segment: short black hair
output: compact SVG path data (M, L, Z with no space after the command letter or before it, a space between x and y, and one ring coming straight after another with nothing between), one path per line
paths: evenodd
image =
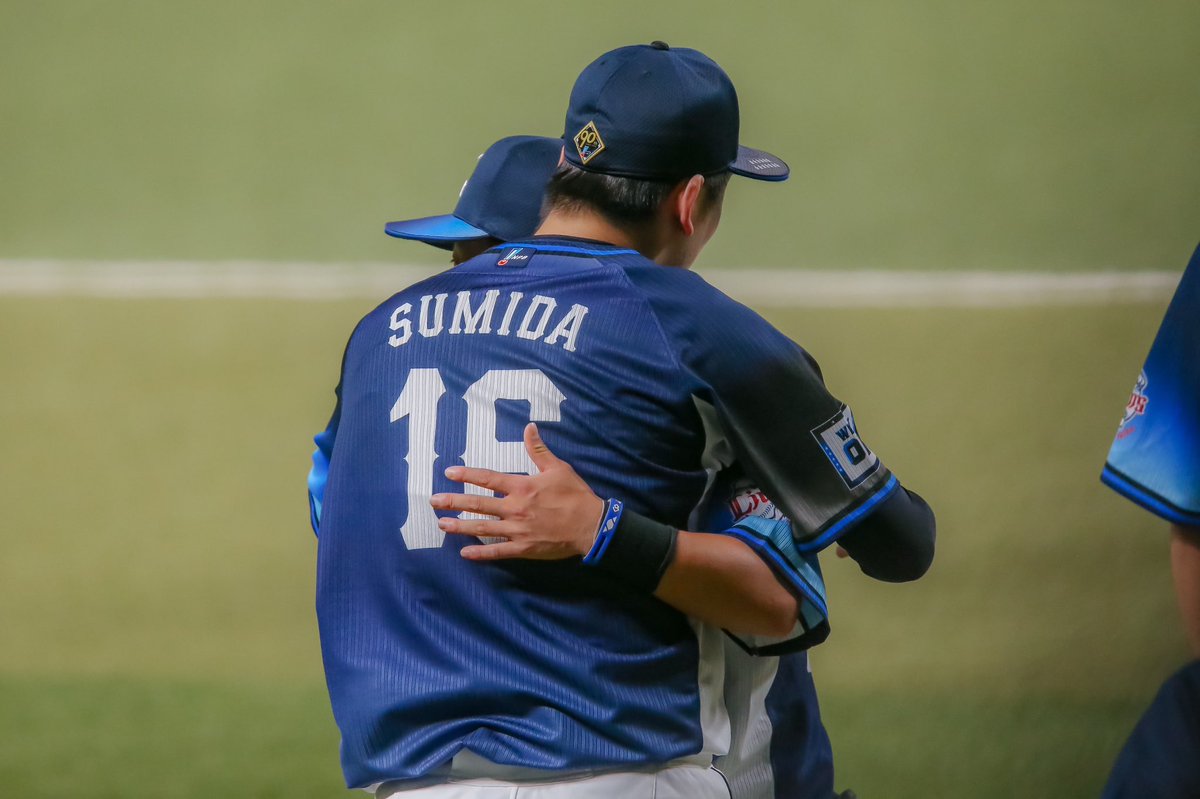
M585 209L596 211L616 224L639 226L649 223L679 181L662 181L620 177L585 171L565 161L557 169L547 186L543 216L551 210L574 211ZM702 197L708 203L719 201L723 195L731 173L724 171L705 177Z

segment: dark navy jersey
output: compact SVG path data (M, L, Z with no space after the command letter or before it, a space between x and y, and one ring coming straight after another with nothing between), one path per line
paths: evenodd
M1200 525L1200 247L1186 269L1130 397L1101 477L1109 486L1167 520L1184 525Z
M443 476L444 468L460 464L509 472L533 471L522 444L522 426L536 420L547 444L603 496L622 496L630 509L683 528L700 519L723 470L737 468L767 491L793 521L797 550L815 551L829 544L893 492L897 482L864 443L849 409L826 391L814 360L770 325L687 270L660 267L631 251L591 242L541 238L496 249L397 294L361 320L347 344L334 420L320 437L310 482L314 524L319 525L317 608L329 691L342 738L343 765L349 786L428 776L464 749L491 762L523 768L572 771L630 768L722 753L729 726L721 706L723 642L660 601L599 577L577 560L467 563L457 553L473 539L441 534L427 500L432 493L462 490Z

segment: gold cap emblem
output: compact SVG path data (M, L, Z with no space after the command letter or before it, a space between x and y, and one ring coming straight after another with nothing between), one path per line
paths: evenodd
M575 136L573 140L582 163L586 164L606 148L593 121L589 121Z

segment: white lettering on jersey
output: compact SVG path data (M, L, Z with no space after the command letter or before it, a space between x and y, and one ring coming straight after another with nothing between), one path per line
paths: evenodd
M540 295L535 295L525 314L521 325L517 332L518 337L530 340L540 338L544 333L549 321L550 316L557 304L553 298ZM535 328L530 328L531 322L539 309L543 310Z
M565 336L566 340L563 346L567 351L574 352L576 339L584 317L588 312L588 307L574 303L569 312L558 323L544 342L551 345L557 343L559 336Z
M460 291L457 296L452 325L449 330L449 334L458 334L464 331L468 334L478 333L487 334L491 332L491 320L497 298L499 294L499 290L489 290L486 294L483 303L476 311L472 311L469 291ZM465 328L461 326L465 322Z
M442 293L435 296L426 295L421 298L419 331L423 337L431 337L440 334L443 328L444 305L448 294ZM428 312L431 300L435 301L432 321Z
M389 336L388 343L393 347L399 347L406 343L411 337L411 320L404 318L411 312L412 308L411 304L405 303L395 309L391 316L390 325L390 329L394 331L402 331L399 336L395 335Z
M457 293L449 327L445 326L447 292L420 297L417 330L422 338L436 337L445 332L451 335L483 334L508 337L514 332L513 324L519 312L521 321L515 332L517 338L534 341L539 340L548 345L559 346L570 353L576 351L583 322L590 310L587 305L573 304L565 313L559 312L559 303L553 296L533 295L527 302L524 293L515 291L509 292L499 326L493 330L492 325L500 295L500 290L492 289L485 292L461 291ZM388 344L394 348L403 346L413 339L412 303L406 302L395 308L390 316Z
M523 297L523 292L510 292L508 305L505 311L500 328L497 330L497 334L503 336L509 335L511 321L520 302Z

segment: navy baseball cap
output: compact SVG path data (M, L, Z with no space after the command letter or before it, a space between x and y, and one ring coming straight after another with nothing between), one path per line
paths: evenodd
M506 242L530 236L539 225L542 199L547 183L558 165L563 144L559 139L531 136L512 136L497 141L480 156L473 173L464 184L454 211L450 214L388 223L384 228L390 236L421 241L445 249L452 249L455 242L490 237Z
M763 151L741 146L738 141L740 119L736 90L726 73L711 59L694 49L672 48L659 40L649 45L625 46L604 54L582 71L571 93L564 136L566 161L585 171L648 180L681 180L697 174L709 176L726 170L757 180L786 181L790 168L779 158Z

